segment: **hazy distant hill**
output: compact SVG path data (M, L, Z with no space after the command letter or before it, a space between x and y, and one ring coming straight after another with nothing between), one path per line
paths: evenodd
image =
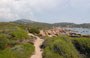
M18 20L12 22L17 23L28 24L33 25L37 25L50 26L51 28L51 24L47 23L39 22L34 21L25 19L22 19Z
M77 24L71 23L63 22L61 23L57 23L53 24L54 26L61 27L66 27L75 26Z
M47 23L38 22L34 21L25 19L22 19L18 20L12 22L19 23L30 24L49 24Z
M37 22L30 20L25 19L21 19L19 20L14 21L12 22L19 23L23 23L26 24L24 23L29 24L37 23Z
M81 28L90 28L90 23L79 24L69 23L57 23L53 24L54 26L59 27L69 27L74 28L72 27Z
M90 23L78 24L70 23L64 22L60 23L56 23L52 24L40 22L32 21L33 20L19 19L21 20L12 21L16 23L31 24L34 24L41 25L49 26L52 27L50 26L55 27L71 27L74 28L72 27L82 28L80 27L85 28L90 28Z

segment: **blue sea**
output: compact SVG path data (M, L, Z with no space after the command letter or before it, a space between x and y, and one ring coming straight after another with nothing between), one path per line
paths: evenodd
M64 28L68 30L77 31L74 33L85 35L90 35L90 29L86 28Z

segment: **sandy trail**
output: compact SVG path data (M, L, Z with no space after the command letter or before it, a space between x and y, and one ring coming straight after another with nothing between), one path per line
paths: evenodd
M35 49L35 53L29 58L42 58L42 52L40 46L43 42L44 40L39 38L38 36L34 36L37 38L34 43Z

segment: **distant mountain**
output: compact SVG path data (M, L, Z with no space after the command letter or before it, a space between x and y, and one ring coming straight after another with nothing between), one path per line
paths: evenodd
M52 25L59 27L67 27L77 25L73 23L61 22L63 23L55 23Z
M37 25L41 25L50 26L52 25L48 23L38 22L34 21L25 19L22 19L18 20L12 22L17 23L28 24L32 24L35 25L33 24Z
M12 22L17 23L28 24L32 24L43 25L53 27L68 27L75 28L73 27L78 28L90 28L90 23L79 24L69 23L65 22L59 23L50 24L48 23L38 22L30 20L25 19L21 19L19 20L14 21Z
M30 23L35 23L35 21L25 19L22 19L18 20L12 22L19 23L23 23L30 24L28 23L32 24Z
M63 22L65 23L57 23L53 24L53 26L60 27L68 27L75 28L73 27L78 28L90 28L90 23L79 24L69 23L65 22L67 23Z

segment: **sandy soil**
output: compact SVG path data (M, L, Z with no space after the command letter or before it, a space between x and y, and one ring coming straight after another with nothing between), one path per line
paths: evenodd
M44 40L39 38L40 37L36 36L37 39L36 40L34 43L35 49L35 53L29 58L42 58L42 52L40 46L42 44Z

